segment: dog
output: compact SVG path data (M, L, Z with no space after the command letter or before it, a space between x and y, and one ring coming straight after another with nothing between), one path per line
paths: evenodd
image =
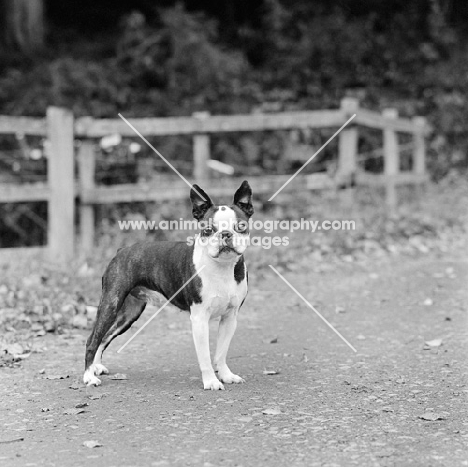
M245 180L234 194L232 205L215 205L207 194L197 185L193 185L190 192L193 216L201 228L191 245L187 242L166 242L144 241L119 250L108 266L102 278L102 293L94 326L86 344L84 382L87 386L100 384L99 374L108 374L108 370L102 363L102 355L114 338L128 330L141 314L156 291L168 300L172 297L171 303L182 310L190 312L194 344L205 390L224 390L224 384L245 383L243 378L231 372L226 362L227 353L237 325L237 315L246 297L248 289L247 268L243 256L249 242L249 220L254 212L251 187ZM209 343L209 320L220 318L214 362L217 372L217 377L211 362Z

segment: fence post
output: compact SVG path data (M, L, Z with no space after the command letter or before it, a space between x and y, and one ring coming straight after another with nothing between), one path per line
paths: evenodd
M194 163L193 170L193 177L197 183L203 183L209 179L209 171L207 163L210 158L210 138L208 134L195 134L193 137L193 159ZM209 117L209 112L195 112L192 117L202 120Z
M394 214L397 204L396 179L399 172L400 165L397 134L394 129L385 127L383 137L384 172L386 183L386 203L391 215ZM383 117L387 119L397 119L398 113L397 109L390 108L388 109L384 109L382 113Z
M50 260L57 262L66 262L73 258L74 252L74 142L73 113L67 109L55 107L49 107L46 114L47 122L47 131L50 148L48 155L48 182L50 189L50 197L48 207L48 252Z
M352 185L357 169L358 137L358 130L357 126L351 124L346 127L340 132L339 137L338 165L337 170L337 181L339 185L344 185L346 189L346 199L349 203L353 201L353 194ZM341 100L341 110L345 112L347 119L359 111L359 99L347 97Z
M425 134L426 120L424 117L420 117L416 116L418 117L413 117L413 122L417 129L413 135L414 140L413 155L413 172L418 175L424 176L426 171L426 163L425 159L426 155L425 138Z
M81 196L89 190L95 188L95 154L93 141L85 140L81 144L78 155L79 173L79 191ZM93 204L84 204L82 198L80 200L80 233L82 253L86 255L92 251L94 245L95 213Z

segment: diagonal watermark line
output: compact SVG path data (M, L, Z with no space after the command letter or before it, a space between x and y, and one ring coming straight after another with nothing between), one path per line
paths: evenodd
M340 334L338 330L321 315L304 297L294 286L271 265L268 266L289 286L306 304L310 308L327 324L327 326L331 328L355 353L357 350Z
M305 162L286 182L276 191L274 195L272 195L268 201L272 201L279 193L281 191L303 170L324 148L356 117L354 113L333 135L329 140L325 143Z
M139 132L123 115L119 113L118 115L137 135L157 154L176 174L192 189L205 201L206 201L205 197L197 190L194 187L167 159Z
M171 303L172 299L176 297L196 276L203 270L205 266L204 265L187 280L162 306L157 311L154 315L150 317L142 327L137 330L133 336L126 341L125 344L120 347L117 353L120 353L139 333L159 314L165 307Z

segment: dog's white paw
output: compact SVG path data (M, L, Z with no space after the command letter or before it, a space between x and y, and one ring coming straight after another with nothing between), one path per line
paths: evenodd
M223 384L215 377L204 382L204 389L207 390L223 390L225 389Z
M237 384L241 383L245 383L245 380L241 377L232 373L233 372L229 371L227 372L223 372L225 373L218 372L218 375L220 379L223 383L229 384L233 384L233 383Z
M83 382L88 386L98 386L102 383L100 379L96 377L95 370L95 365L91 365L85 372L83 376Z
M94 363L96 364L93 364L94 370L95 375L108 374L109 374L109 370L103 365L98 363Z

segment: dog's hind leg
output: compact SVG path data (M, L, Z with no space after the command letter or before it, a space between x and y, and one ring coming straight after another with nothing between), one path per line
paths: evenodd
M146 306L146 301L141 300L129 294L126 298L121 308L118 312L117 318L105 335L95 354L93 362L97 375L102 374L108 374L108 370L102 363L102 357L103 353L115 337L122 334L128 330L136 320L140 317Z
M109 292L105 286L98 310L96 321L92 332L87 341L85 359L85 372L83 378L84 383L88 385L100 385L102 381L96 376L108 372L101 362L103 351L116 336L126 331L137 318L141 315L146 303L131 296L115 292L120 289L114 285Z
M119 297L118 295L107 292L103 289L103 294L99 305L96 320L92 331L86 343L85 364L85 372L83 378L84 384L98 386L102 382L95 376L103 372L99 367L96 368L93 363L98 348L101 344L103 338L109 330L115 321L119 310L125 297Z

